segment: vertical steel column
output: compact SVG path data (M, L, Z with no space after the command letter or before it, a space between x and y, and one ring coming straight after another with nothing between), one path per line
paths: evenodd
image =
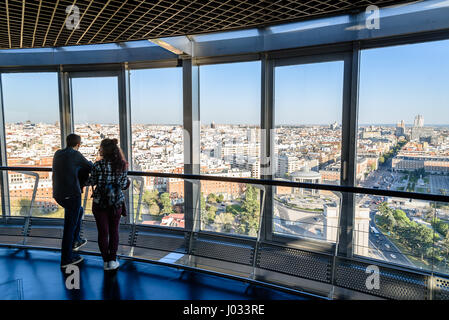
M4 109L2 83L2 77L0 73L0 162L1 166L7 166L6 140L5 128ZM0 176L1 198L1 207L3 216L10 216L10 199L9 195L8 172L6 171L1 171Z
M66 147L66 136L74 131L73 120L73 116L71 98L71 89L70 80L67 72L63 71L61 65L58 72L58 80L59 102L60 121L61 135L61 147L64 148Z
M131 113L130 88L130 76L127 63L123 63L118 76L118 86L119 108L119 121L120 143L123 152L128 162L132 165L132 156ZM127 217L129 223L133 223L134 219L133 194L132 195L133 186L131 185L126 194L126 199L129 210L129 213Z
M342 135L342 139L341 174L340 178L342 186L354 186L356 179L357 153L357 124L359 81L360 47L359 43L354 43L352 52L345 57L344 66L343 106ZM339 224L340 226L340 234L338 246L338 254L347 257L352 257L353 253L353 241L354 221L356 205L355 203L356 195L352 193L343 193L342 205Z
M273 60L269 58L267 54L263 54L261 61L261 161L260 165L261 179L265 179L272 180L275 173L274 148L274 130L275 126L274 111L274 64ZM272 240L273 220L273 201L274 187L270 186L265 186L264 216L261 225L261 240Z
M199 66L193 64L192 57L188 56L183 58L182 62L183 74L183 111L184 145L184 174L200 174L200 118L199 85ZM189 255L192 249L193 232L197 232L200 228L199 224L200 212L200 199L201 191L199 182L184 180L185 226L186 230L191 232L189 247Z

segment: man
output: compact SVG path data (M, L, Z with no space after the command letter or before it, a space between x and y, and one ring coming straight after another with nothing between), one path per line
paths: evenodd
M92 167L92 163L85 158L78 150L81 143L81 136L74 134L69 134L66 139L67 147L56 151L53 160L52 173L53 171L53 197L59 205L65 209L64 218L64 227L61 251L61 268L66 268L68 265L80 263L83 259L81 256L72 252L77 250L82 246L86 244L88 240L80 238L80 230L83 213L83 209L81 206L81 193L80 176L84 179L89 173Z

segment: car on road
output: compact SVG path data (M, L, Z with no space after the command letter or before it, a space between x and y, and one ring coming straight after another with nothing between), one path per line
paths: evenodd
M398 258L395 256L397 255L392 254L389 255L394 259Z
M386 248L389 249L390 249L390 245L389 244L385 244Z

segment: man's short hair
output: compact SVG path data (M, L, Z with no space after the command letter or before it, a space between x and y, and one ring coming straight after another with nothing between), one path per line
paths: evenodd
M81 137L79 135L75 134L72 133L67 136L66 141L68 147L72 147L72 148L81 143Z

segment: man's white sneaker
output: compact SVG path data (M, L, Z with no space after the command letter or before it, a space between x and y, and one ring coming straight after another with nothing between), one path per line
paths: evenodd
M118 269L120 265L118 261L119 260L114 260L116 261L110 261L109 264L109 270L114 270Z
M109 262L104 262L104 270L108 271L109 270L110 270Z

